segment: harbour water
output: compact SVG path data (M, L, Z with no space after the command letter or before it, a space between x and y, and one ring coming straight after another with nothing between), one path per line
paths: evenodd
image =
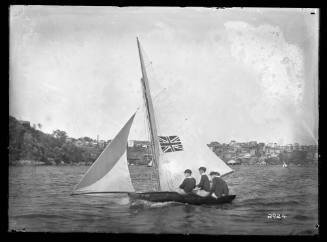
M216 206L197 206L173 203L130 202L126 195L116 195L98 196L84 195L74 196L70 195L74 187L88 168L87 166L9 166L9 231L66 232L144 233L216 234L241 235L311 235L319 233L318 224L318 165L296 166L291 164L285 169L281 165L259 166L252 165L248 166L243 165L233 166L234 172L225 178L230 188L230 193L238 195L233 203Z

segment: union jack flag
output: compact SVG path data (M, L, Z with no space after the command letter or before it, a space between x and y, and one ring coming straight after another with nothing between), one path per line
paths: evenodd
M164 153L171 152L179 151L183 151L183 147L181 142L178 136L159 136L159 142L161 146L161 148Z

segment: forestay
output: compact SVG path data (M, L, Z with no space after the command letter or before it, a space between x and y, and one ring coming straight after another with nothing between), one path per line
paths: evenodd
M76 187L74 193L119 192L134 192L134 189L131 180L127 162L127 144L129 132L135 115L134 113L132 116L124 126L119 132L115 138L111 141L93 164L88 170L83 177L80 182Z

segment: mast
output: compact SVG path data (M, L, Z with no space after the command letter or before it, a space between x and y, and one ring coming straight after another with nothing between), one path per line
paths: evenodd
M159 164L159 144L157 132L153 106L150 91L147 75L144 63L143 56L138 38L137 39L137 43L138 47L141 66L142 73L142 77L141 79L143 95L144 96L145 104L147 112L147 117L149 129L150 130L151 142L152 155L153 165L158 176L158 179L157 190L160 190L159 174L158 170Z

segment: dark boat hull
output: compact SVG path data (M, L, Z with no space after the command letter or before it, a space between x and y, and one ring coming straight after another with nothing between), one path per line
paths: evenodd
M197 205L213 205L217 204L230 203L237 196L235 195L230 195L221 197L217 199L216 199L212 197L201 197L197 195L194 194L182 195L176 192L145 192L143 193L130 193L128 194L130 198L135 200L139 199L140 200L144 200L152 202L172 202L170 201Z

